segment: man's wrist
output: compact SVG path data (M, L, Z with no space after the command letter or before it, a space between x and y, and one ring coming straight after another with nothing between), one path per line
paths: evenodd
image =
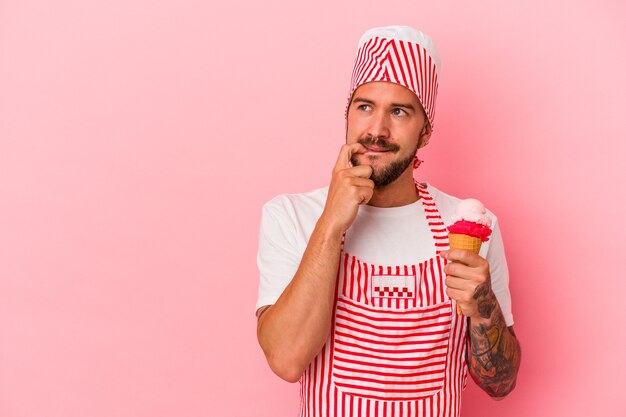
M327 217L323 215L319 218L315 227L315 231L320 234L324 241L330 241L338 239L341 239L343 235L343 231L340 226Z

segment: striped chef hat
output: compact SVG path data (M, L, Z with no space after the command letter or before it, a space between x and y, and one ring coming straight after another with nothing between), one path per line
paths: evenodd
M351 87L346 110L346 119L349 106L353 93L360 85L375 81L386 81L395 83L405 87L413 92L420 101L432 128L435 114L435 105L438 86L438 79L441 64L437 50L432 40L422 32L407 26L388 26L369 29L364 33L359 42L358 49L351 80Z

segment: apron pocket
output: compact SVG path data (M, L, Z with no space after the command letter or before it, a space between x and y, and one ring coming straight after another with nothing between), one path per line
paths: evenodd
M341 392L359 397L390 401L415 400L433 396L443 388L451 326L452 314L451 301L427 307L405 310L385 310L369 307L340 296L337 301L334 326L332 370L334 383Z

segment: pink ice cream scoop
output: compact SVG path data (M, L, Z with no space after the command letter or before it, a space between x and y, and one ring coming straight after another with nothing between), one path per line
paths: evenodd
M451 220L455 223L448 227L450 234L465 235L477 238L482 242L487 241L492 232L491 227L491 220L487 214L486 208L479 200L470 198L461 201L457 207L454 215L451 216Z

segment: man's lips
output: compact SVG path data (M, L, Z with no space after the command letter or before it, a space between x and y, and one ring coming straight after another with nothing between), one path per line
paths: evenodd
M386 148L374 146L366 146L364 147L368 150L364 153L380 153L389 152L390 150Z

